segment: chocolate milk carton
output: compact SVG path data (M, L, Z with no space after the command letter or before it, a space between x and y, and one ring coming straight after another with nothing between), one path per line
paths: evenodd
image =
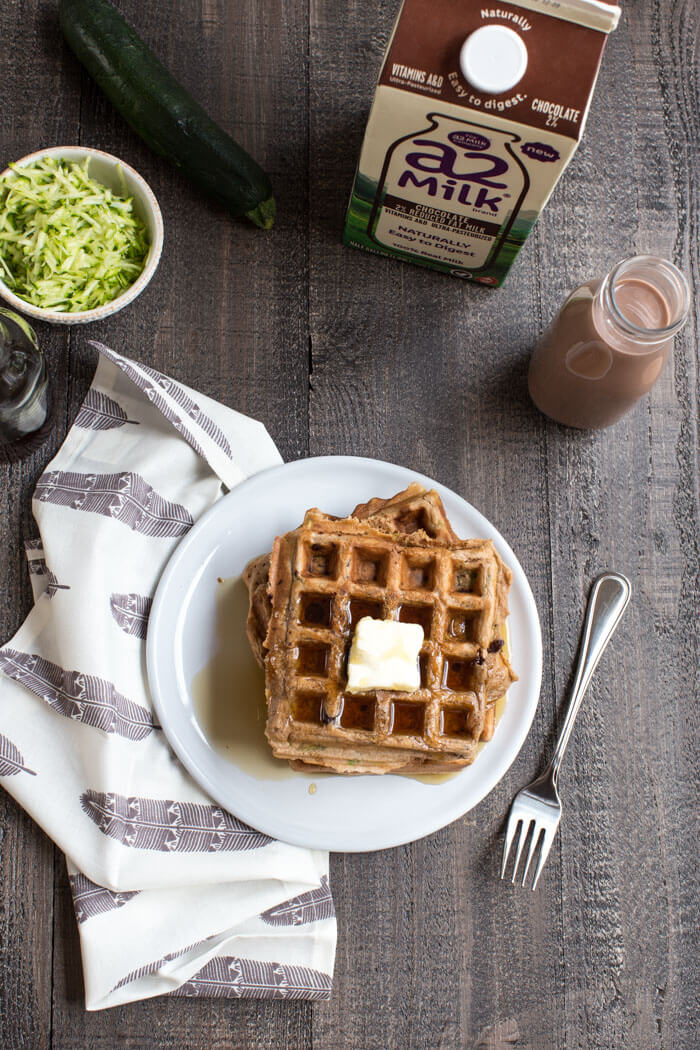
M346 219L344 243L382 255L391 256L488 285L500 285L575 150L582 135L607 35L617 24L620 8L601 0L523 0L495 5L474 0L404 0L384 61L366 131Z

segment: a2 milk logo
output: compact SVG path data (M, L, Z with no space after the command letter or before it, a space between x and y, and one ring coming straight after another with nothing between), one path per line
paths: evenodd
M370 236L381 247L405 252L467 271L483 267L505 236L525 194L528 183L527 171L512 146L521 139L514 133L437 113L426 114L428 124L393 142L387 151L369 224Z
M488 138L478 133L465 131L456 131L448 135L448 143L419 137L412 140L412 145L421 149L405 155L406 170L398 177L398 187L413 186L422 189L430 197L488 210L497 215L503 198L498 192L508 189L508 182L501 179L509 170L509 163L502 157L486 152L492 143Z

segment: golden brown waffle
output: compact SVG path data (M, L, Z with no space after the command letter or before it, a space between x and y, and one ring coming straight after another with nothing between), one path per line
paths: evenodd
M453 531L439 495L435 490L426 491L419 483L413 483L401 492L388 499L375 498L364 504L359 504L352 512L350 516L356 519L371 521L373 526L383 531L410 534L420 531L430 538L445 543L458 542L459 538Z
M350 517L371 522L372 526L386 532L413 533L422 530L427 536L447 544L459 540L451 527L439 495L433 490L427 491L419 483L414 483L389 499L375 498L364 504L358 505L352 512ZM247 634L253 652L258 663L263 667L265 654L264 643L267 632L271 607L269 577L270 555L262 555L248 564L243 576L250 595L250 607L247 625Z
M452 528L440 497L435 490L426 491L419 483L415 483L388 500L376 498L357 506L351 516L360 520L364 519L380 530L389 532L393 531L410 534L420 530L429 536L444 543L459 542L459 538ZM512 580L512 572L496 553L499 566L496 613L493 636L487 660L487 703L482 740L491 740L495 729L496 713L495 705L517 678L503 649L504 641L504 627L508 612L507 599Z
M388 499L375 498L356 507L350 517L365 521L381 531L409 534L420 532L445 544L460 542L452 528L439 495L433 490L427 491L418 482ZM507 597L513 574L496 554L499 567L497 590L496 617L491 645L497 648L487 654L487 675L486 708L481 740L491 740L495 727L495 704L505 693L516 677L502 648L504 623L508 614ZM269 577L270 555L262 555L250 563L243 576L250 594L250 604L247 632L252 650L260 666L264 668L265 642L272 608Z
M459 768L473 761L485 723L487 651L493 637L500 565L490 540L459 541L446 545L419 530L409 535L383 532L351 518L333 522L317 511L310 511L299 529L276 540L271 559L272 612L266 643L267 736L276 757L309 763L342 772L380 772L397 771ZM421 687L417 692L373 691L358 695L345 692L347 656L355 623L363 616L420 623L426 635L421 652Z
M270 555L266 554L253 559L246 567L243 573L243 580L248 590L249 596L249 609L246 627L246 632L254 657L260 666L264 667L265 650L264 645L268 629L272 606L271 598L269 592L269 577Z
M419 483L415 483L388 500L376 498L357 506L351 516L360 520L365 519L374 527L389 532L413 533L419 530L444 543L459 543L459 538L452 528L440 497L435 490L426 491ZM495 705L517 678L503 649L505 621L508 615L507 597L512 581L512 573L496 552L499 568L494 633L487 659L487 677L486 710L482 740L487 741L492 738L495 728L496 713Z

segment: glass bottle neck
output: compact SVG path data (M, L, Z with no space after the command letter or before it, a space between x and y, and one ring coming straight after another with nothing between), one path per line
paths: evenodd
M631 352L653 351L669 343L682 328L688 317L690 302L689 288L682 272L669 261L653 256L635 256L620 263L604 278L594 298L593 308L596 324L605 340L621 350Z

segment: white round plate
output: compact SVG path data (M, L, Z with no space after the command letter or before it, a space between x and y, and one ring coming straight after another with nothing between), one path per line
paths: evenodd
M406 468L371 459L329 456L296 461L259 473L238 486L204 515L178 546L160 580L150 616L147 646L148 674L156 710L170 745L198 784L223 807L261 832L295 845L344 852L379 850L412 841L438 830L468 812L499 782L520 750L533 720L540 690L542 651L540 626L533 596L525 575L510 547L486 518L451 490ZM369 776L311 775L290 772L284 779L248 771L210 745L194 714L193 680L212 658L218 646L216 618L216 581L240 575L250 558L270 550L275 536L297 527L310 506L341 517L373 496L389 497L416 481L439 492L453 527L460 537L490 537L514 575L510 595L509 642L512 662L520 678L509 690L507 704L492 739L471 765L444 782L432 783L395 775ZM236 698L222 697L223 704Z

